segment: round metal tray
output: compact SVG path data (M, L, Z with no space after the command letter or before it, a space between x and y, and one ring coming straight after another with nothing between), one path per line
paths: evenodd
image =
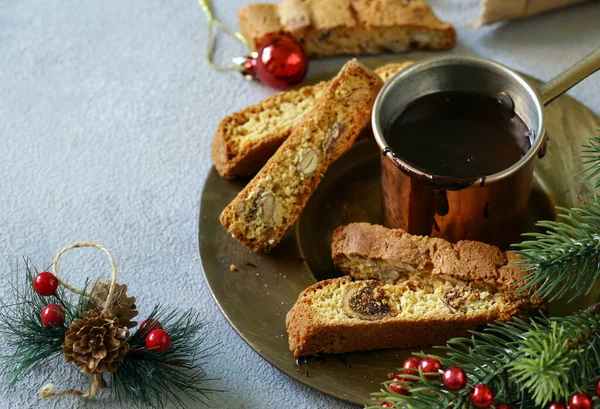
M337 226L358 221L380 223L381 200L379 174L379 152L374 142L368 138L360 141L330 168L295 226L289 230L280 244L267 255L255 255L237 242L218 221L220 213L249 180L227 180L220 177L214 169L209 173L202 196L199 220L199 251L204 275L217 304L231 325L252 349L277 368L293 378L317 390L347 401L362 405L370 403L370 393L380 389L380 383L415 350L393 349L350 353L339 356L327 355L298 363L288 348L285 318L301 291L317 281L340 275L334 269L330 254L330 235ZM579 183L575 174L581 169L578 159L580 146L600 123L600 118L573 98L564 95L547 108L547 129L550 139L547 157L536 160L529 224L530 230L536 220L554 218L553 206L577 207L581 196L589 191L589 186ZM396 58L371 61L365 65L373 67L390 62L400 62L407 59ZM565 304L550 305L550 315L568 313ZM335 72L307 81L311 83L332 77ZM569 304L569 311L587 303L583 299L580 304ZM527 77L533 84L540 84L537 80ZM230 272L231 263L238 268Z

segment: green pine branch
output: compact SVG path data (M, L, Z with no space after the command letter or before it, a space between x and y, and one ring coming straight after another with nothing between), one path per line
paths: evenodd
M206 345L207 335L199 313L191 309L183 312L173 309L168 310L156 305L147 320L158 320L164 329L170 335L172 343L167 351L161 353L145 350L145 337L152 328L135 330L129 339L130 351L123 360L118 370L112 374L115 395L120 402L132 404L136 407L164 408L169 404L178 408L185 408L187 399L207 404L211 393L220 391L209 387L208 383L216 379L208 378L202 367L205 359L211 355L217 344Z
M506 403L516 408L540 408L553 401L566 401L571 392L582 390L594 396L596 382L600 376L600 317L587 312L565 317L549 318L544 316L526 321L519 319L503 323L489 325L483 332L472 332L471 338L457 338L449 340L446 346L436 348L445 354L436 357L444 367L459 366L466 371L471 385L482 383L489 385L496 391L496 403ZM386 401L394 404L394 408L421 409L471 408L468 398L470 386L454 393L446 390L439 379L428 381L422 372L415 375L403 375L407 380L399 384L411 391L411 396L398 395L388 387L393 381L384 382L385 389L372 394L379 402ZM369 406L374 409L381 406Z
M545 297L552 301L570 296L568 302L580 296L589 294L600 277L600 198L594 195L579 208L568 209L559 207L558 221L540 221L536 225L546 231L542 233L528 233L523 235L531 239L514 245L516 252L520 257L511 265L524 268L527 274L521 281L524 285L519 291L534 289L537 296ZM584 175L582 182L591 180L594 188L600 187L600 136L593 136L588 138L589 143L582 148L585 169L579 173Z
M59 303L58 299L52 296L48 297L37 294L33 288L33 280L38 272L29 259L24 258L25 275L20 274L17 263L14 278L10 285L15 297L10 303L0 300L0 336L7 349L14 352L0 357L0 371L7 386L11 389L18 382L37 369L53 362L61 356L61 348L66 330L73 320L82 316L85 311L86 300L80 297L75 305L66 302L67 296L63 288L59 287L57 291L58 297L66 303L62 306L65 310L65 325L46 328L42 324L40 315L43 308L50 303Z

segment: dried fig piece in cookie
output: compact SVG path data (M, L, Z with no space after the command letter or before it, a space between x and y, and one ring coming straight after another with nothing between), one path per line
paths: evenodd
M395 315L391 308L389 297L382 286L375 282L362 282L349 285L343 300L343 310L346 315L351 318L358 318L362 320L373 321L382 319L386 317L390 317Z

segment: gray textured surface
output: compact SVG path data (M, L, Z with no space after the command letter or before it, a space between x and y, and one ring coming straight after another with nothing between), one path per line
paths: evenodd
M78 240L96 240L111 248L118 260L122 281L127 282L144 315L156 301L201 309L210 323L210 338L221 343L220 352L205 365L210 375L223 379L212 385L230 392L213 396L211 408L347 408L351 406L311 390L279 373L250 350L221 317L202 278L197 249L197 213L203 182L210 167L209 153L213 131L221 117L269 95L270 90L231 75L214 72L203 62L207 26L195 1L137 0L78 1L74 0L1 0L0 7L0 261L2 268L0 295L5 296L12 257L28 255L38 267L47 267L60 247ZM546 80L600 44L600 2L594 1L566 10L500 26L474 30L465 29L465 22L475 20L477 0L431 0L439 15L457 24L461 41L455 53L477 53ZM68 373L58 369L39 374L0 401L0 407L72 408L86 406L73 398L39 403L36 390L49 380L59 387L69 386ZM108 274L108 263L92 249L64 256L64 271L79 285L86 276L99 277ZM600 79L598 74L570 93L600 113ZM230 25L235 25L235 11L244 0L221 0L214 2L219 16ZM320 72L342 64L343 57L311 62L311 72ZM220 41L222 56L240 55L240 50ZM119 407L102 399L88 407Z

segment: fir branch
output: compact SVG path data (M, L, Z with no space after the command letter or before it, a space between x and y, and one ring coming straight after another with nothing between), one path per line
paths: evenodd
M168 350L161 353L145 350L145 338L150 329L138 329L130 338L130 352L126 355L119 368L113 375L113 386L117 399L121 402L127 402L138 407L164 408L168 404L181 408L187 407L184 398L199 401L206 405L210 393L218 391L205 386L211 380L201 368L202 361L210 355L216 344L205 346L207 336L201 333L205 326L201 321L199 313L191 309L180 313L176 309L166 310L157 305L147 320L158 320L171 337L172 343Z
M539 221L536 226L546 231L542 233L530 233L523 235L532 238L514 246L519 257L511 266L523 268L527 273L521 281L524 285L517 291L535 290L535 295L547 298L551 301L563 298L570 294L569 302L580 296L589 294L600 277L600 197L592 196L589 201L583 203L581 208L568 209L559 207L558 221ZM590 136L588 144L582 146L584 163L587 167L578 174L585 174L581 182L591 181L594 188L600 188L600 136Z
M587 312L566 317L549 318L544 316L526 321L515 319L508 322L489 325L483 332L472 332L471 338L456 338L449 341L445 347L435 347L446 354L437 357L444 367L459 366L467 372L470 384L486 383L496 391L496 403L506 403L519 408L537 408L555 400L565 401L569 393L580 390L595 394L595 382L600 376L600 317ZM468 400L469 386L457 392L447 391L438 380L427 380L421 372L417 375L402 375L408 379L400 384L406 389L410 389L412 396L404 396L394 393L389 387L392 381L385 382L383 391L371 394L380 401L386 401L394 404L396 408L421 409L429 408L433 409L464 408L471 407ZM370 406L374 409L379 406Z
M562 298L571 293L569 302L575 298L585 294L589 294L600 275L600 197L594 196L591 202L584 203L581 208L566 209L558 208L561 212L558 217L559 221L540 221L536 225L547 230L542 233L528 233L524 235L533 239L514 245L519 256L510 266L523 268L527 273L525 277L520 280L524 285L517 291L535 289L535 295L547 298L551 301Z
M582 174L586 174L581 181L583 182L592 181L592 185L594 189L600 188L600 136L590 136L588 139L588 144L582 146L582 153L584 154L579 157L585 160L581 163L588 166L584 170L578 173L578 175ZM600 127L595 131L600 133Z
M65 325L46 328L42 324L40 315L43 308L50 303L58 303L57 297L47 297L37 294L33 288L33 280L38 272L29 260L24 257L25 276L20 275L17 263L14 279L10 284L15 298L10 303L5 301L0 302L0 334L8 350L14 351L6 356L1 356L0 371L3 376L5 384L10 388L33 371L57 359L60 355L65 332L71 322L83 314L85 301L81 296L74 306L66 302L67 298L63 288L58 287L57 294L60 299L64 301L65 317Z

